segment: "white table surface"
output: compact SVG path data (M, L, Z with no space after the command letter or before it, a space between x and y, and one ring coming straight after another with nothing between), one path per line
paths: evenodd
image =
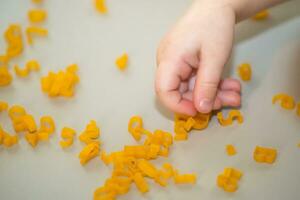
M143 117L146 128L153 130L158 128L172 131L172 114L164 109L156 102L153 84L155 67L155 53L158 42L164 34L189 5L191 1L169 0L153 0L149 1L133 0L125 0L106 1L110 13L105 17L96 12L91 1L71 0L46 0L42 7L48 11L49 17L45 25L49 30L49 38L36 39L33 47L26 47L24 54L13 62L23 66L28 59L38 59L42 66L40 73L33 73L26 79L15 77L12 86L0 89L0 99L5 100L12 104L21 104L38 119L41 115L53 115L59 130L64 126L74 127L79 133L91 119L95 119L101 127L103 147L108 152L119 150L126 144L136 144L127 131L127 123L131 115L138 114ZM241 125L235 124L229 127L221 127L214 117L208 129L202 132L193 132L187 142L178 142L172 147L170 158L154 161L159 165L168 160L183 173L194 172L198 174L198 183L194 186L177 186L171 183L166 189L150 182L151 191L143 196L134 188L127 194L119 199L160 199L164 200L199 199L213 200L218 199L239 199L243 200L264 199L280 200L285 199L293 200L300 199L300 149L296 146L300 141L300 118L296 116L294 111L286 111L277 106L272 106L271 99L275 93L284 92L293 96L300 102L300 1L293 1L271 10L271 20L260 22L246 21L236 27L236 43L232 58L228 65L227 75L236 76L235 69L239 63L247 61L253 65L253 80L248 84L243 84L243 105L241 109L246 121ZM77 140L71 149L64 151L58 145L59 137L58 132L52 137L49 143L43 143L33 150L22 137L19 145L11 149L0 148L0 200L75 200L92 199L94 189L102 185L105 179L110 176L111 169L103 164L99 159L95 159L82 168L77 157L83 145ZM57 71L72 63L76 63L80 66L79 74L81 81L77 88L75 97L71 99L50 99L40 91L39 78L50 70ZM0 0L0 32L2 33L9 24L17 22L25 26L29 24L26 15L28 9L36 7L28 0ZM216 186L216 176L227 166L236 167L245 173L240 183L240 189L234 194L225 193ZM274 165L263 165L255 163L252 158L252 152L256 144L277 148L279 153L277 161ZM128 70L122 74L114 65L115 58L124 52L128 52L130 59ZM239 152L235 157L228 157L224 150L225 144L234 144ZM0 123L7 130L13 133L10 121L5 113L0 113ZM5 41L0 39L0 53L5 51Z

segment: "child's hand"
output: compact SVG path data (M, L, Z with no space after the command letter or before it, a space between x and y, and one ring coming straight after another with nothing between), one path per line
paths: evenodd
M241 102L240 92L241 88L239 81L232 79L227 79L221 80L222 71L230 55L232 46L235 22L235 14L233 10L230 6L217 4L204 4L196 2L188 12L166 36L162 41L158 49L157 58L158 66L155 85L158 96L165 106L175 112L190 115L194 115L198 112L206 113L224 106L239 106Z

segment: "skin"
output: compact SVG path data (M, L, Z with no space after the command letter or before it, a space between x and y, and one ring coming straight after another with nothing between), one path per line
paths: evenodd
M284 0L196 0L188 11L166 35L162 40L158 48L157 55L157 68L155 84L156 93L160 101L169 109L174 112L194 116L197 112L208 113L226 106L237 107L241 105L241 85L238 80L230 78L221 79L224 66L229 58L232 50L235 24L240 21L249 17L262 10L282 2Z

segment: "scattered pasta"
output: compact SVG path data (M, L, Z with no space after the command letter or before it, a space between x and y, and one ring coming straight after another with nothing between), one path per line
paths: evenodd
M146 178L151 179L156 183L163 187L167 187L168 180L173 179L175 184L195 184L197 179L196 174L179 174L178 170L174 169L172 165L168 163L163 164L162 168L158 169L150 160L156 159L160 156L168 156L169 148L173 143L173 137L170 133L160 130L155 130L153 133L143 128L143 119L139 116L133 116L129 121L128 130L135 139L136 141L140 141L145 137L143 145L125 145L122 151L118 151L108 154L104 151L101 152L100 159L107 165L113 165L113 171L111 177L106 180L103 186L95 190L94 195L94 200L107 199L114 199L120 195L126 194L129 190L131 184L135 184L137 188L141 193L147 193L150 189Z
M293 97L292 97L288 95L283 93L278 93L280 94L275 95L272 100L273 105L274 104L278 102L278 101L282 102L280 104L282 108L289 110L290 110L294 109L296 105Z
M217 179L217 185L225 191L228 192L235 192L238 188L238 182L241 178L244 175L239 170L232 168L225 168L223 173L218 176Z
M33 10L29 10L28 13L28 17L30 22L33 23L40 23L45 21L47 17L47 14L45 10L39 9L35 9Z
M251 65L247 63L244 63L238 66L238 74L240 78L244 81L250 81L251 79L252 74Z
M128 60L128 56L125 52L124 54L116 59L115 63L117 67L121 70L125 70L127 66Z
M240 111L238 110L230 110L228 114L228 118L226 119L224 119L224 117L222 113L223 112L218 112L217 114L217 118L219 122L222 126L227 126L232 124L234 119L236 119L237 120L239 124L243 123L243 117Z
M47 76L41 78L41 83L42 91L48 94L49 97L59 97L57 96L72 97L74 94L74 89L75 85L79 82L79 78L76 72L78 70L78 66L75 64L71 64L73 65L68 66L65 71L62 71L62 70L57 73L51 72L49 72Z

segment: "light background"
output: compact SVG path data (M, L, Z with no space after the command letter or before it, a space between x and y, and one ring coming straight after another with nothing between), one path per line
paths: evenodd
M172 115L161 107L155 100L154 86L155 56L157 45L164 34L187 9L191 1L173 0L153 0L149 1L133 0L106 0L109 12L105 17L97 13L91 1L71 0L46 0L42 7L48 11L49 17L45 25L49 30L49 38L36 39L33 47L26 47L24 54L13 62L23 66L28 59L38 59L42 66L40 73L32 73L28 78L22 79L14 76L13 85L0 89L0 99L7 101L11 104L21 104L38 119L41 115L52 115L56 122L58 131L49 143L43 143L33 150L22 137L19 145L11 149L0 148L0 199L7 200L75 200L92 199L94 189L102 185L105 179L110 176L111 169L107 167L96 158L84 167L80 166L77 155L83 145L77 140L72 148L64 151L58 146L59 132L64 125L75 128L78 132L82 131L90 119L94 119L100 124L102 147L108 152L119 150L126 144L136 144L127 132L127 124L130 116L137 114L143 117L146 128L152 130L159 128L165 130L172 131ZM119 199L160 199L164 200L199 199L213 200L218 199L235 199L250 200L254 199L291 200L300 199L300 149L296 146L300 141L300 118L296 116L295 112L282 110L278 105L272 105L271 100L275 93L284 92L293 96L300 102L300 1L293 1L271 10L271 19L263 22L246 21L237 26L235 48L225 74L236 77L235 69L240 62L250 62L253 67L253 78L251 82L243 85L243 105L241 109L246 121L241 125L235 124L229 127L221 127L214 117L208 129L201 132L192 132L188 141L174 144L169 159L160 159L154 162L160 165L168 160L183 173L194 172L198 174L198 183L194 186L176 186L172 183L166 189L151 183L151 191L145 195L139 194L135 188ZM40 91L39 78L50 70L57 71L72 63L76 63L80 66L79 74L81 81L77 88L75 97L71 99L50 99ZM0 0L0 33L11 23L20 23L24 27L29 24L26 16L28 9L36 7L28 0ZM240 189L235 194L228 194L216 187L216 177L226 166L233 166L243 171L245 175L240 182ZM278 148L279 155L275 165L259 165L252 160L252 152L256 144ZM127 51L131 60L127 71L123 73L117 70L114 64L115 57ZM228 157L223 148L229 143L234 144L239 152L235 157ZM6 113L0 113L0 122L6 130L13 132ZM5 41L0 39L0 53L5 51Z

